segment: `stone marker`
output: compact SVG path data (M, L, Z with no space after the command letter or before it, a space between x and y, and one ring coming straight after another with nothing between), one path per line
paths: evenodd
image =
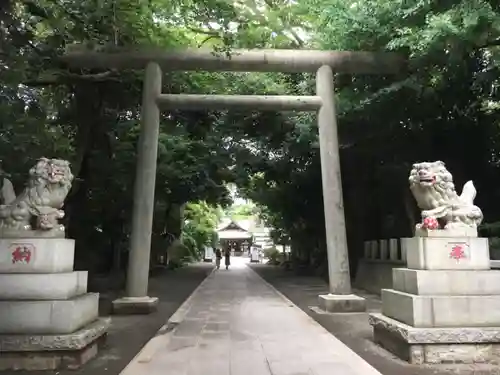
M251 247L250 256L250 262L255 263L260 263L260 250L258 247L254 246Z
M394 238L390 238L392 239L389 239L389 260L392 262L396 262L400 261L399 257L398 256L398 239Z
M68 162L64 160L41 158L30 171L27 187L19 196L3 200L7 204L0 206L0 370L54 370L62 368L77 368L97 354L98 344L106 335L110 320L98 318L99 294L87 292L87 271L73 271L75 240L65 238L65 227L58 222L64 216L63 205L72 183L73 177Z
M466 183L460 196L456 193L452 176L441 161L414 164L409 180L412 192L422 213L422 222L417 224L415 237L402 239L402 249L406 252L408 268L393 269L393 289L382 289L382 313L370 314L370 323L374 328L374 340L390 351L413 364L463 363L496 362L500 356L500 271L490 270L488 239L477 237L477 228L483 217L480 209L473 204L476 193L472 180Z
M204 256L203 261L206 262L210 263L213 262L214 255L214 251L213 247L209 246L205 246L204 251Z

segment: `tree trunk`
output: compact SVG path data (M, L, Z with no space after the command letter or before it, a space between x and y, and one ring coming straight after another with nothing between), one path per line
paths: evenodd
M73 214L85 208L86 194L88 187L87 178L89 174L88 161L89 156L92 146L91 142L95 127L101 122L102 102L99 95L96 91L94 86L90 84L82 84L75 87L74 92L74 101L73 103L77 128L75 140L75 157L72 162L72 172L76 179L68 196L65 203L66 221L68 228L68 232L76 231L72 222Z
M184 225L184 212L186 203L170 203L167 207L165 214L165 224L163 233L167 240L166 244L166 248L156 249L155 253L159 252L169 260L175 259L177 256L176 251L182 244L182 232Z

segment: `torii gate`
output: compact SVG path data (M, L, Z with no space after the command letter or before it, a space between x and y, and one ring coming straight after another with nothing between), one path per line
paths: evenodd
M145 69L142 103L141 126L139 139L132 219L132 229L127 278L126 297L113 301L114 313L147 313L156 309L158 299L147 295L153 216L160 109L202 110L233 109L318 111L318 121L329 277L329 295L319 296L319 305L330 312L351 312L365 311L365 302L363 298L351 294L351 288L342 189L334 91L333 72L371 74L396 74L405 67L405 59L393 53L345 52L309 50L233 50L230 56L217 56L210 50L196 50L166 51L155 48L114 49L110 51L90 51L79 46L70 46L62 58L70 67L116 69ZM162 94L162 69L166 71L185 71L202 70L206 71L303 72L316 72L316 96L204 95L176 94Z

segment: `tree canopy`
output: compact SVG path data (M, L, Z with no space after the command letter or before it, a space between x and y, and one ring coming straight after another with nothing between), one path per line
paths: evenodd
M483 209L487 223L500 221L499 121L500 3L492 0L431 1L345 0L257 0L228 2L219 0L190 1L142 0L12 0L0 6L2 47L0 75L0 159L16 186L21 189L30 166L41 156L68 158L77 179L66 203L66 223L71 237L77 239L77 266L101 272L120 266L115 259L127 251L140 114L142 71L71 69L58 59L69 44L82 43L92 46L152 45L164 48L199 47L213 48L217 53L229 53L234 48L313 48L329 50L397 51L409 57L410 69L397 76L372 76L336 74L343 187L351 261L353 265L363 240L411 235L417 213L406 182L413 161L443 159L454 176L459 190L466 180L473 179L478 191L477 204ZM294 261L322 269L325 265L324 221L316 114L300 113L174 110L162 113L159 147L152 250L162 252L184 236L191 247L206 245L217 218L213 206L227 207L232 201L225 184L236 183L243 195L257 204L261 215L273 228L275 241L292 245ZM164 76L163 93L314 95L314 78L311 74L171 72Z

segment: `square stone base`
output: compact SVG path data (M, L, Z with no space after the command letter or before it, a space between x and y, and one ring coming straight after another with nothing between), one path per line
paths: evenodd
M87 293L88 271L75 271L73 272L49 273L16 273L0 274L0 301L19 300L66 300L79 295Z
M500 270L416 270L405 268L394 268L392 271L392 288L398 291L418 295L448 296L493 295L500 295Z
M407 261L407 268L425 270L486 270L490 269L490 260L488 238L468 237L455 237L451 238L441 237L415 237L401 239L402 251L406 253Z
M78 331L71 334L59 335L0 335L0 371L5 370L49 370L76 369L80 367L97 355L98 348L105 340L110 323L110 318L100 318Z
M74 260L75 240L62 238L8 238L2 237L0 240L0 274L9 273L48 273L69 272L73 271Z
M148 314L156 311L158 306L159 300L157 297L150 297L147 296L143 297L125 297L117 299L112 302L112 308L113 314L120 315L143 314Z
M357 296L353 294L347 295L337 295L329 294L327 295L319 295L318 299L319 303L319 307L323 310L330 313L360 313L366 311L366 302L364 298Z
M415 328L377 313L369 315L370 323L374 329L374 341L400 358L412 364L441 364L462 363L466 364L481 363L489 363L496 364L500 362L500 327L454 328Z
M416 295L402 292L391 289L383 289L381 294L382 298L382 313L386 316L407 324L413 327L424 328L467 327L500 327L500 295L472 295L466 296L462 295L458 296L434 295Z
M0 301L0 333L5 334L68 334L81 328L98 318L99 293L87 293L67 300L39 301Z
M415 237L434 237L449 238L472 237L478 237L477 227L462 226L464 227L451 228L445 229L431 230L423 229L419 228L415 230Z

